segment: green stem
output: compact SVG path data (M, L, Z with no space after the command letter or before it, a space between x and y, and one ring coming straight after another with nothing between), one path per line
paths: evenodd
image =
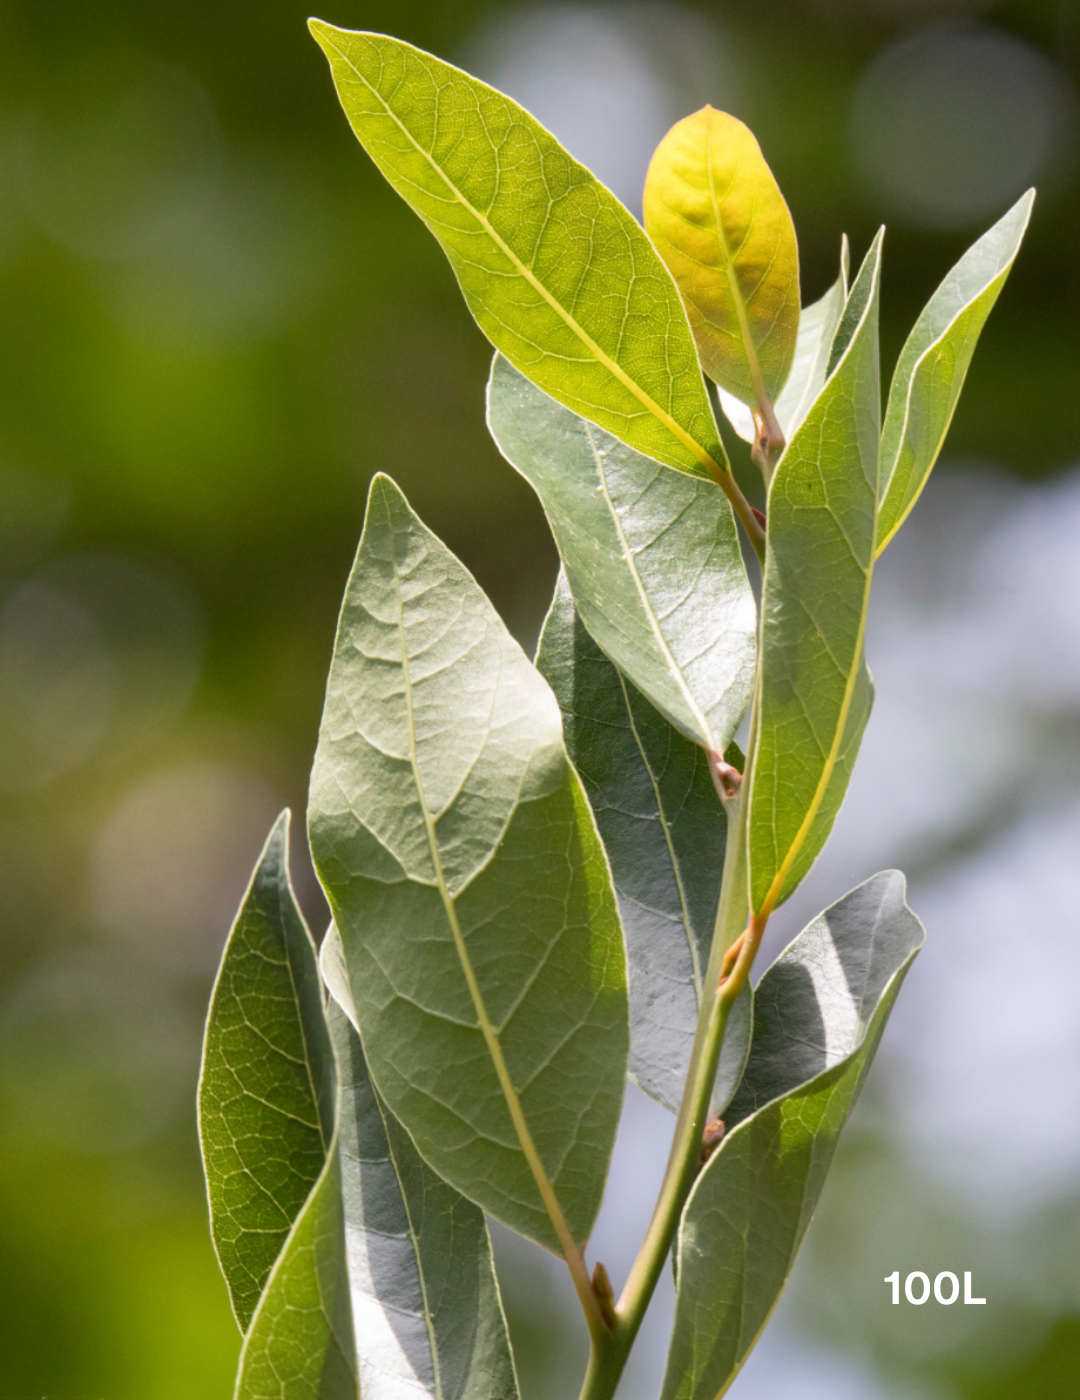
M745 803L742 797L729 806L729 831L720 899L690 1065L665 1174L650 1224L615 1312L614 1325L605 1337L595 1338L580 1400L610 1400L657 1284L677 1228L682 1210L699 1170L702 1140L729 1010L746 981L764 929L764 919L746 920L749 908L746 857ZM746 931L734 967L728 968L729 952ZM744 777L743 794L749 791L749 769Z

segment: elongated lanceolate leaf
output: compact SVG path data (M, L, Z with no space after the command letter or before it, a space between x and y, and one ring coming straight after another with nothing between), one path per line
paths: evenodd
M334 1001L327 1012L340 1072L339 1124L328 1163L277 1264L244 1346L236 1400L513 1400L518 1392L483 1213L433 1174L376 1095L367 1072L360 1041L347 1013Z
M887 871L865 882L816 919L768 970L757 988L753 1042L741 1086L727 1113L728 1133L695 1184L684 1211L677 1244L677 1295L675 1321L661 1400L716 1400L725 1393L765 1325L788 1278L816 1206L839 1134L863 1083L899 988L924 939L922 927L905 903L903 876Z
M200 1132L210 1205L212 1235L239 1324L245 1331L275 1260L324 1163L333 1128L334 1074L314 945L294 897L288 871L289 813L283 812L270 833L229 938L217 978L207 1023L199 1091Z
M628 678L681 730L698 744L723 752L746 710L753 678L756 611L739 548L731 508L715 484L680 475L630 449L594 425L564 409L523 377L502 356L495 356L488 392L488 422L499 449L537 491L549 520L580 615L597 642Z
M872 686L864 655L864 638L874 558L880 416L878 334L878 300L881 237L879 233L854 284L837 336L844 346L824 388L788 446L773 477L768 500L768 553L763 585L760 697L749 795L748 834L751 903L756 911L767 913L791 893L815 859L839 810L872 702Z
M566 756L558 704L466 570L418 520L392 482L380 475L372 484L364 532L342 609L312 781L309 818L313 856L340 931L372 1076L381 1094L438 1174L493 1215L555 1250L586 1238L596 1215L620 1111L628 1046L625 953L606 859L584 794Z
M716 383L748 404L777 398L791 369L800 314L798 252L794 227L786 203L751 131L736 118L708 106L679 122L668 132L652 157L646 179L643 206L645 228L672 273L686 306L704 369Z
M481 330L514 365L562 404L606 429L639 451L686 472L708 475L727 469L686 316L672 279L642 229L625 208L520 105L447 63L386 35L345 31L315 20L310 27L330 63L339 98L355 133L387 179L439 239Z
M774 405L777 420L786 439L790 440L824 386L831 346L846 302L848 273L848 247L846 237L842 244L841 272L837 281L822 298L801 310L795 354L790 374ZM751 411L741 400L721 389L718 396L724 413L741 438L752 444L755 439L755 428Z
M670 725L604 655L578 618L565 576L561 573L536 660L561 706L567 749L584 785L609 858L627 943L631 1026L630 1075L639 1086L673 1111L677 1111L688 1067L718 901L726 837L725 811L717 796L704 752ZM750 989L729 1021L718 1085L726 1103L740 1074L749 1040Z
M920 316L901 353L893 377L882 434L880 496L879 555L899 529L922 490L943 444L980 334L1015 261L1030 218L1035 193L1032 189L966 253L944 280Z

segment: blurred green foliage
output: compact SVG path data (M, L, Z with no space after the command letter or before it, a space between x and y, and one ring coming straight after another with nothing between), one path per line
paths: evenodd
M435 243L364 158L338 109L322 57L304 30L307 7L284 0L186 4L4 0L0 23L0 750L0 981L0 1397L167 1399L228 1396L239 1342L209 1241L194 1129L194 1080L201 1016L232 908L278 803L302 810L337 609L361 523L366 482L376 469L392 472L421 516L469 566L522 640L534 639L554 580L555 557L537 502L489 442L482 415L489 355ZM976 19L1024 42L1055 65L1065 109L1080 77L1080 18L1071 0L977 3L888 0L689 0L683 8L716 22L740 80L736 113L753 127L791 206L800 239L805 301L832 283L841 230L861 256L882 216L890 220L882 327L887 363L938 280L989 217L935 229L892 215L852 154L849 110L861 76L887 46L935 21ZM980 349L949 442L952 457L987 458L1029 477L1051 473L1078 456L1077 325L1080 320L1080 196L1070 107L1025 250ZM943 1351L916 1359L878 1346L882 1367L975 1400L1066 1395L1080 1367L1078 1320L1009 1316L1028 1343L988 1372L977 1357ZM463 64L512 6L475 0L338 0L322 17L343 26L383 29ZM544 1390L546 1349L535 1315L520 1322L534 1388ZM819 1257L827 1263L844 1187L835 1185L824 1209ZM60 733L73 747L56 771L40 766ZM310 875L301 890L317 925L321 906Z

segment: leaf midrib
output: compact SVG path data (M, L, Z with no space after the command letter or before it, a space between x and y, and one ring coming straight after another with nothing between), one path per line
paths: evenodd
M468 952L457 914L455 902L445 877L434 819L429 807L419 766L411 679L404 618L404 604L394 531L389 532L397 602L403 685L407 716L411 769L428 840L436 881L456 951L475 1011L477 1022L496 1073L520 1146L556 1235L568 1260L576 1253L577 1247L535 1146L501 1048L497 1032L491 1022Z
M876 556L876 538L880 509L880 499L875 485L874 493L874 522L869 552L869 562L865 571L859 622L850 671L846 678L843 699L831 745L810 805L756 913L766 917L771 913L783 889L784 884L816 820L834 772L862 667L871 586ZM834 381L853 353L866 324L866 320L875 302L880 266L878 262L862 316L852 335L848 346L827 383Z
M759 407L763 407L768 401L755 346L752 339L746 307L735 271L733 258L722 221L720 201L716 189L712 153L712 124L710 120L706 126L706 159L708 175L710 201L712 205L717 242L735 309L752 382Z
M695 720L699 723L704 741L711 747L715 747L710 724L690 690L656 618L636 564L636 559L622 526L622 522L610 493L602 453L595 440L592 425L582 420L595 463L601 491L619 541L627 568L634 581L635 588L653 638L680 693Z
M468 200L433 158L419 143L382 96L341 48L328 39L341 58L382 107L384 111L414 148L428 163L460 205L472 215L516 270L541 296L589 351L696 459L711 476L724 471L725 467L715 459L613 359L608 355L520 258L491 225L487 217Z

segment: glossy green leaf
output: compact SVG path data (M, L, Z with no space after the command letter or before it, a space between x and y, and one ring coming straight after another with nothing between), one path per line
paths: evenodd
M834 370L778 464L768 497L768 552L763 584L760 694L747 817L751 900L755 911L768 913L794 890L824 844L841 804L872 702L872 685L863 653L874 557L880 420L878 306L881 237L879 233L854 284L837 333L841 348Z
M1034 197L1032 189L966 253L944 280L920 316L899 357L892 381L882 433L879 537L878 554L887 546L913 507L928 478L946 436L979 336L1015 261L1030 218Z
M757 990L753 1042L741 1086L727 1113L728 1133L699 1177L685 1208L678 1238L676 1314L662 1400L718 1400L727 1390L769 1318L790 1273L813 1214L841 1130L863 1084L899 988L924 939L922 927L904 901L904 878L895 870L872 877L818 917L764 975Z
M488 425L502 453L538 492L561 554L571 590L585 626L620 669L680 730L701 745L723 752L744 714L753 680L756 613L728 502L716 485L672 472L558 405L498 355L493 365L488 397Z
M630 1075L639 1086L673 1111L677 1111L688 1068L718 900L726 837L726 816L715 790L704 752L670 725L603 654L580 620L562 573L543 632L536 661L561 706L567 749L584 785L609 858L627 944L631 1026ZM714 1111L722 1111L738 1080L750 1040L750 988L727 1024Z
M235 1400L512 1400L518 1391L483 1213L437 1177L422 1161L404 1130L386 1111L370 1081L358 1035L347 1012L332 1000L327 1013L339 1070L338 1128L328 1162L278 1262L245 1342ZM323 963L337 941L333 930L324 944Z
M239 1325L245 1331L279 1252L324 1163L333 1127L334 1064L325 1025L315 948L292 891L288 867L289 813L283 812L269 835L225 948L208 1016L199 1091L200 1132L210 1205L212 1235Z
M708 106L677 123L666 135L651 160L646 179L643 206L645 228L669 268L684 299L704 369L717 384L748 404L776 399L791 371L800 317L798 247L790 212L752 132L737 118Z
M785 438L790 441L824 386L831 347L846 302L848 274L848 245L845 237L842 244L841 275L822 298L801 310L795 354L790 374L774 406L776 417ZM719 397L724 413L741 438L752 444L755 438L755 427L750 409L738 398L720 388Z
M498 350L553 398L651 457L690 473L710 475L726 467L684 308L669 274L642 229L626 209L529 114L509 98L447 63L389 36L340 30L311 20L311 30L329 60L339 97L353 130L384 175L441 242L478 324Z
M621 1106L628 1048L625 954L607 863L581 785L567 759L556 700L465 569L419 521L391 481L379 475L372 485L364 531L342 609L312 780L309 820L314 859L341 934L372 1076L390 1108L439 1174L497 1218L555 1250L587 1237L597 1212Z

